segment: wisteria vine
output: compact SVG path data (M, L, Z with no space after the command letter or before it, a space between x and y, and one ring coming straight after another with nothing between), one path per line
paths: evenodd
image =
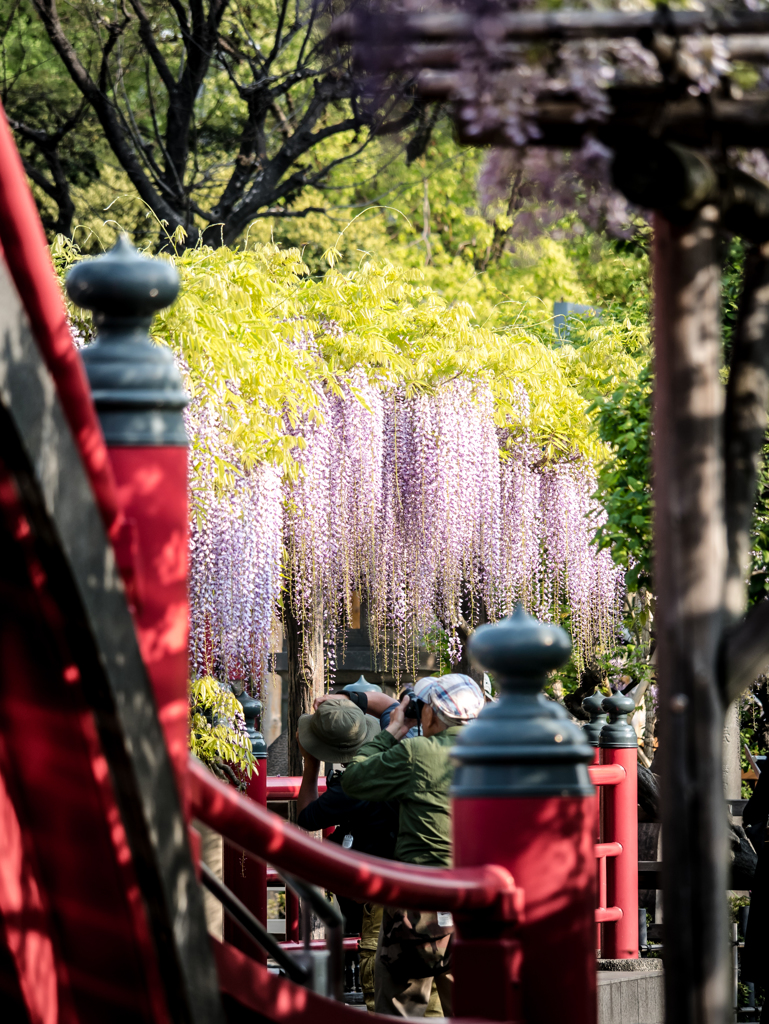
M187 421L195 441L192 473L191 598L192 607L191 660L196 673L246 681L257 690L264 679L278 599L290 601L296 618L311 628L322 617L328 671L333 675L335 646L349 620L355 592L367 602L372 646L394 671L413 669L420 641L438 624L449 632L449 656L455 661L462 651L455 630L469 631L484 617L493 620L511 613L518 600L541 619L569 619L577 665L582 666L595 648L610 642L619 618L623 577L606 550L599 552L592 538L602 513L592 497L596 483L590 462L579 456L550 462L524 431L495 424L493 393L484 382L459 377L426 392L369 379L362 371L353 371L331 388L317 388L317 411L286 429L302 440L293 450L299 473L283 481L265 464L248 472L237 469L235 453L222 448L215 402L192 405ZM520 387L521 421L526 421L527 396ZM227 465L225 486L219 480L221 465Z

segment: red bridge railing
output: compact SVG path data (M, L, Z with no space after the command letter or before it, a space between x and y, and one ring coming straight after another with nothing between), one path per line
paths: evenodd
M299 878L321 885L349 898L427 910L431 909L463 913L483 910L491 920L513 924L519 920L523 911L523 894L505 868L495 865L461 869L425 868L342 850L334 844L319 843L304 832L253 802L245 800L233 789L215 779L207 769L195 761L190 761L189 792L192 815L244 849Z
M603 791L599 821L599 834L602 840L594 846L597 863L597 903L594 920L599 927L597 947L606 958L634 958L638 956L637 821L637 787L634 750L624 748L602 751L605 757L612 758L608 762L588 766L591 783ZM297 798L302 777L277 777L267 778L267 802L291 801ZM326 792L326 779L318 779L318 792ZM600 926L624 922L624 927L604 928L602 936ZM633 762L629 770L620 760ZM342 894L361 898L354 892Z

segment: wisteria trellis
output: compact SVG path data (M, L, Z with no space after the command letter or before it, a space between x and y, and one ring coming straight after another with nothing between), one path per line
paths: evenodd
M576 659L581 665L597 646L610 641L618 619L622 595L622 575L606 550L599 552L591 541L601 510L591 498L595 482L591 464L582 457L549 462L527 435L495 426L493 396L486 384L460 377L424 393L370 380L360 371L349 374L333 389L317 389L319 413L289 428L305 442L294 449L300 470L295 481L282 480L267 464L239 471L236 453L223 447L215 402L193 403L187 422L194 440L191 489L191 659L194 671L225 679L244 678L259 690L265 674L275 612L282 592L301 622L322 616L330 673L336 642L345 624L355 590L368 601L372 646L396 669L410 667L421 637L438 623L450 631L450 651L459 654L454 628L475 625L482 611L492 620L510 613L518 600L541 618L559 617L568 607ZM216 460L231 466L229 487L217 484ZM519 388L519 398L525 422L526 393Z

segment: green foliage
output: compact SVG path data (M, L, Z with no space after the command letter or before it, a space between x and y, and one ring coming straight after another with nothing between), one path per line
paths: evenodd
M423 157L407 166L394 142L375 141L356 160L337 169L323 190L306 190L296 209L326 206L327 213L311 213L300 219L254 223L248 237L300 248L312 275L322 276L327 268L324 258L329 238L337 237L338 268L344 271L355 269L365 257L423 271L423 281L449 303L464 301L472 306L476 324L493 327L515 326L524 307L526 317L548 328L552 320L552 302L563 300L596 305L631 322L641 336L648 332L649 275L648 230L642 230L633 243L619 243L587 230L574 218L559 223L548 233L534 240L515 235L515 211L479 208L477 183L485 156L483 151L456 145L449 122L438 123Z
M189 706L190 750L220 777L243 787L251 776L255 766L250 740L244 729L238 728L238 720L242 718L242 709L236 697L229 691L224 689L213 677L207 676L190 681L189 687Z
M738 911L742 908L750 905L750 896L746 895L730 895L728 899L731 921L736 924L738 917Z
M51 233L70 230L69 218L61 215L56 199L62 188L80 196L98 188L100 169L108 151L96 117L86 115L79 91L65 71L38 18L28 4L21 0L10 4L0 16L0 96L15 133L16 141L27 168L45 227Z
M769 596L769 444L764 444L758 483L758 496L754 510L751 533L752 561L748 585L748 602L750 606Z
M431 674L436 676L440 676L452 672L452 663L449 648L450 632L436 622L434 626L420 638L420 645L430 654L436 655L437 664Z
M214 249L200 246L171 257L183 278L180 299L156 318L152 330L156 341L169 345L186 363L189 389L215 403L241 461L246 467L265 459L290 478L297 470L291 450L302 443L289 429L304 413L315 414L319 385L332 389L354 369L362 370L374 384L396 384L410 390L430 390L459 375L488 383L494 395L498 424L530 432L548 459L576 452L601 461L607 452L594 428L590 403L610 391L614 377L632 375L646 350L646 333L629 321L611 317L576 327L571 343L557 345L549 322L521 301L515 323L494 328L476 324L472 307L459 300L452 304L425 282L422 269L399 267L386 260L364 259L358 268L344 272L331 265L322 276L310 276L298 250L258 244L246 250ZM76 246L58 238L53 253L60 275L80 256ZM522 418L519 387L529 396L530 414ZM73 309L76 326L90 330ZM228 466L219 466L222 483L226 482ZM329 263L337 260L333 248L327 252Z
M598 429L601 439L610 446L611 455L601 468L598 478L598 497L606 511L606 522L597 528L596 537L601 548L610 547L615 562L625 568L628 590L632 592L641 587L650 588L652 578L651 418L652 369L648 362L637 374L619 385L607 397L597 397L593 407L598 411Z
M450 304L423 280L423 273L382 260L364 260L358 268L344 273L332 266L321 278L306 277L299 252L268 245L245 251L195 249L175 260L183 279L182 298L155 322L154 336L175 348L190 367L192 387L198 379L230 410L233 439L246 464L266 457L287 474L295 470L290 450L297 440L288 434L282 418L286 410L293 421L301 411L315 409L315 387L321 383L329 388L354 369L362 369L372 382L398 384L414 391L433 388L460 374L489 383L496 399L498 423L529 429L550 457L577 450L592 458L603 454L587 411L588 401L610 384L607 375L634 371L637 337L614 321L587 329L580 344L554 348L550 326L521 305L516 324L499 330L475 324L472 307L461 301ZM523 384L532 408L527 422L522 422L517 387ZM226 382L237 379L240 394L234 395Z
M734 237L730 241L723 260L722 273L722 342L724 363L728 365L731 359L732 339L736 324L739 301L743 283L745 255L745 247L743 242L740 238Z

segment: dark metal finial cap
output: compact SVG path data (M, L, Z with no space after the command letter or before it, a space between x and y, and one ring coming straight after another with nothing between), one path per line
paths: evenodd
M605 697L602 702L602 706L609 716L609 722L601 729L599 746L603 748L630 748L637 747L638 741L635 731L629 721L629 717L636 708L633 699L618 693L610 697Z
M582 703L582 707L588 714L590 718L589 722L583 726L583 732L586 739L594 748L600 745L599 741L602 729L607 721L607 715L603 708L603 703L604 697L602 693L597 693L584 699Z
M189 403L171 351L150 341L147 331L156 312L172 303L179 291L179 275L169 262L141 257L124 234L111 251L102 256L80 262L67 274L66 285L68 294L75 304L93 311L93 320L97 330L97 340L81 352L106 441L111 446L187 446L187 438L181 410Z
M451 756L457 766L452 792L455 797L560 796L588 795L593 792L587 769L595 754L585 740L583 731L557 702L548 700L542 692L549 671L565 663L571 652L569 637L560 627L539 622L528 615L519 604L514 615L495 625L482 626L474 633L469 645L470 654L481 667L491 672L501 693L499 701L485 706L477 719L461 730Z
M257 718L261 718L263 708L261 701L249 695L245 689L236 697L242 707L247 733L251 741L253 756L257 759L267 758L267 747L263 734L257 727L256 722Z
M178 295L180 283L178 272L170 262L141 256L124 233L112 249L102 256L77 263L67 275L66 286L70 298L76 305L93 311L95 323L99 326L106 318L151 318L160 310L170 305Z

